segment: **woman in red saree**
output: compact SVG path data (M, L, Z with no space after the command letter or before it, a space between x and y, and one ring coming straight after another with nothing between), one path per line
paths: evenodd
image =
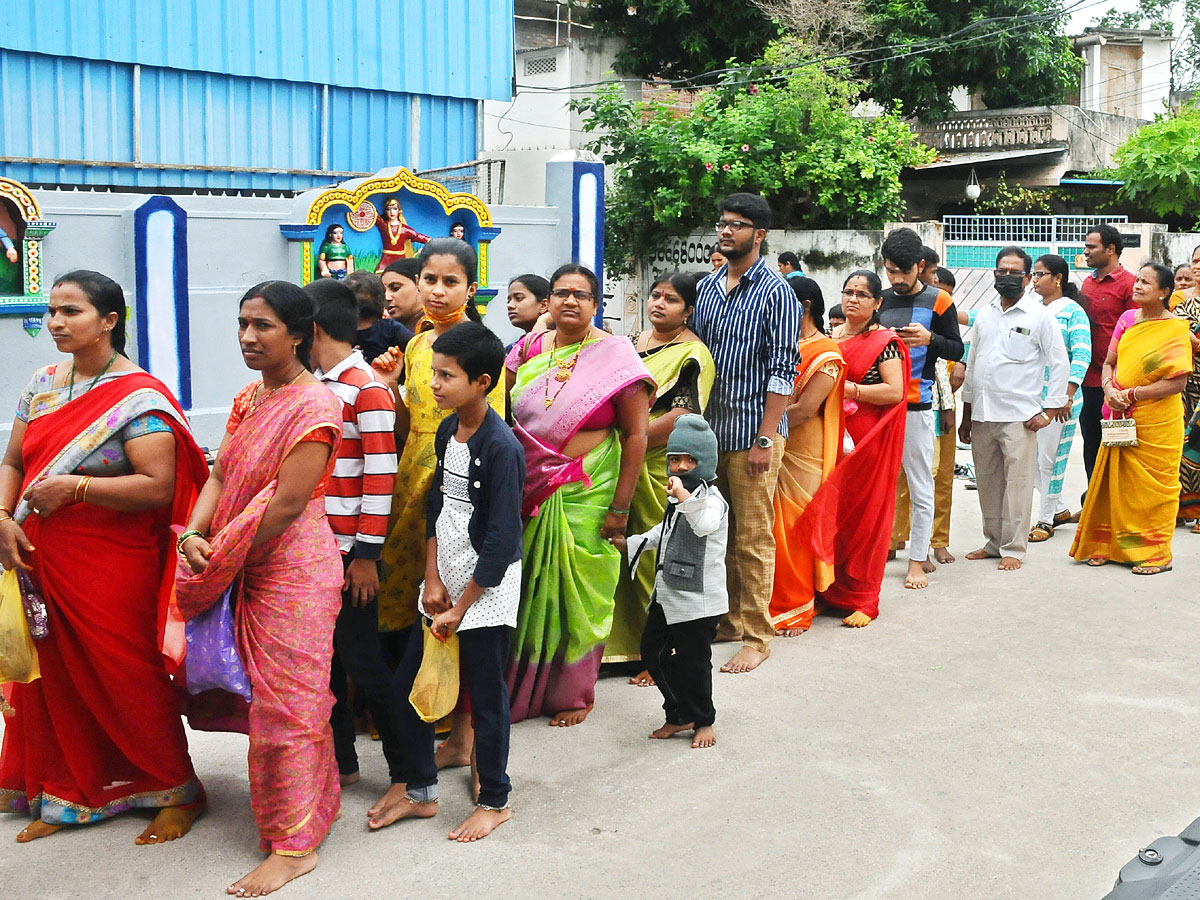
M793 543L792 535L811 499L842 457L843 437L843 383L845 364L836 342L824 334L824 301L819 287L809 278L788 279L804 306L799 345L800 360L795 387L787 409L789 432L774 500L776 558L770 615L777 634L789 637L807 632L814 616L816 584L828 585L832 579L832 570L818 563L800 542Z
M904 438L906 406L905 393L910 368L909 351L893 331L880 327L876 315L882 299L882 285L876 273L861 269L848 276L840 300L847 321L836 334L846 366L844 390L845 428L855 447L844 456L810 502L790 539L792 554L811 554L817 577L817 589L826 604L849 612L842 622L851 627L865 627L878 615L879 595L888 552Z
M16 839L24 842L52 834L63 826L94 823L133 808L161 808L157 818L135 841L140 844L158 843L184 835L204 807L204 793L190 761L176 693L168 674L182 657L178 618L170 641L175 659L164 658L173 558L172 524L183 522L208 471L182 411L166 387L124 357L126 303L119 285L97 272L77 271L59 278L50 295L48 329L59 350L73 355L71 365L50 366L36 372L21 400L0 475L0 564L26 569L48 608L49 634L38 643L41 679L6 689L11 706L0 754L0 811L31 814L35 819ZM98 559L106 574L97 578Z
M317 866L316 851L340 809L340 786L329 719L333 704L329 683L334 625L341 606L343 567L326 514L324 494L341 438L341 402L307 370L313 333L311 298L296 285L276 281L254 286L243 297L239 311L239 341L247 366L262 373L262 381L253 383L237 395L214 470L179 541L182 562L177 577L177 598L181 614L190 619L212 606L237 579L235 612L237 647L253 693L250 703L215 690L198 695L189 714L194 728L248 731L251 800L266 861L227 889L232 895L253 896L269 893Z

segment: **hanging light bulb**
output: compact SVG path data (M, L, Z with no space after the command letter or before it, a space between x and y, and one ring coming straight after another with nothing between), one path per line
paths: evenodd
M975 171L972 167L965 190L965 195L967 199L973 202L979 199L981 192L981 187Z

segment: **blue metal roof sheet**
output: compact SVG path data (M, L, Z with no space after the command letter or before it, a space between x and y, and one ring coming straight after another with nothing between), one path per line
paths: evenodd
M514 59L513 0L194 0L3 0L0 4L0 47L61 57L107 61L211 73L434 96L511 100Z

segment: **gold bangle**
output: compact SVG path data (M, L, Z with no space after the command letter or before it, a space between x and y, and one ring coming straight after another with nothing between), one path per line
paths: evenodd
M81 477L76 487L74 494L74 500L76 504L83 502L86 495L87 488L92 476L85 475Z
M87 476L87 484L84 486L82 494L82 501L86 503L87 501L87 493L90 488L90 484L93 476Z

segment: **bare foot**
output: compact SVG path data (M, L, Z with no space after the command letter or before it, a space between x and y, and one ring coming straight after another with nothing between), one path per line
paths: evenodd
M312 871L318 865L318 856L315 850L302 856L296 857L272 853L253 871L227 888L227 893L239 897L253 897L264 896L278 890L292 880Z
M509 820L512 816L511 809L507 807L497 810L486 809L478 806L471 815L459 826L448 834L448 839L463 842L471 842L484 838L500 825Z
M644 670L629 679L629 684L637 686L655 686L656 682L647 670Z
M693 749L704 749L714 747L717 741L715 731L712 726L703 726L696 729L693 736L693 740L691 745Z
M1109 561L1105 558L1099 557L1095 557L1087 559L1087 565L1091 567L1099 567L1104 565Z
M193 824L207 809L205 804L171 807L160 810L153 821L135 840L135 845L152 845L175 840L187 834L191 829Z
M582 709L568 710L559 712L550 718L549 722L550 726L569 727L574 726L582 723L594 707L590 704L588 707Z
M37 839L51 835L60 830L63 826L43 822L39 820L27 826L19 832L16 838L16 842L21 843L27 843Z
M988 550L984 548L981 548L968 553L965 558L969 560L979 560L993 558L999 558L999 554Z
M465 767L470 764L471 752L474 742L474 734L469 714L454 712L452 719L451 733L435 752L435 761L439 770L445 768Z
M926 560L922 561L921 566L923 572L928 575L934 573L936 570L936 565L927 558Z
M787 629L777 629L775 633L776 636L785 637L793 637L805 634L807 629L797 628L789 628Z
M861 611L856 611L842 619L842 623L847 626L857 628L865 627L871 623L871 618Z
M346 774L339 774L339 781L341 786L348 786L357 783L361 777L360 772L356 771L355 772Z
M922 562L910 560L904 582L904 588L917 590L927 588L929 584L928 578Z
M648 737L651 739L668 739L681 732L695 729L694 723L690 723L682 725L674 725L666 722L664 725L651 732Z
M944 565L953 564L957 559L949 552L948 548L934 548L934 557L937 563Z
M368 810L368 821L374 820L385 814L385 812L406 798L406 783L393 783L376 804Z
M720 671L726 673L739 674L753 671L769 657L770 653L769 648L758 649L744 645L725 665L721 666Z
M425 803L418 803L405 795L403 799L392 805L375 817L369 819L368 825L371 830L380 830L400 820L408 818L430 818L436 815L440 804L436 800Z
M1001 561L996 568L1001 571L1011 571L1020 569L1022 566L1022 561L1014 557L1006 556L1001 558Z

